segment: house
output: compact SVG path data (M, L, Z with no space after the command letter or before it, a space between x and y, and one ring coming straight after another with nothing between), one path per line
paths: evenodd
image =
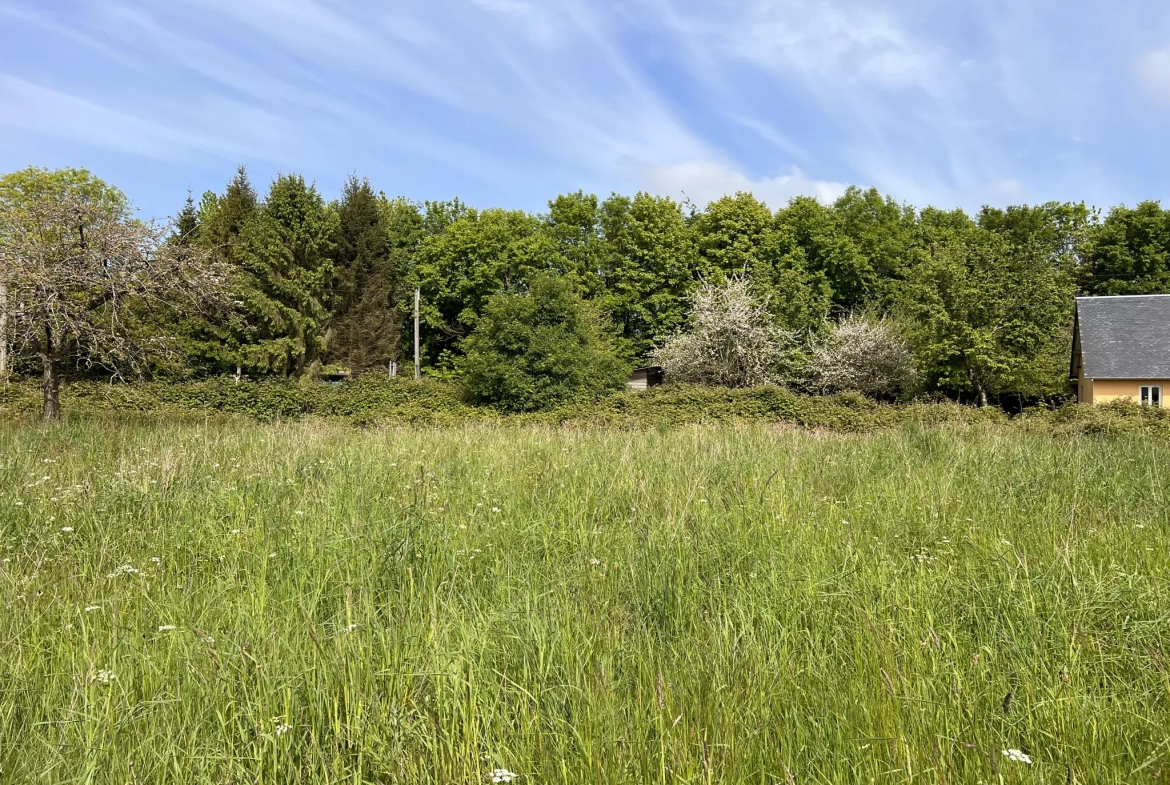
M664 374L661 367L653 366L647 366L634 369L627 384L628 389L635 390L645 390L650 387L659 385L663 383Z
M1077 297L1070 373L1076 388L1078 402L1098 404L1123 399L1162 408L1165 390L1170 389L1170 295Z

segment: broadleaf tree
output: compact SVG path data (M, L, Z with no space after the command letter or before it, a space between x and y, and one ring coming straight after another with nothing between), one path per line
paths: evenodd
M176 352L169 335L139 329L142 323L164 323L176 309L216 309L226 297L227 269L196 248L167 242L171 229L136 219L123 193L84 170L29 168L0 178L0 281L7 283L9 326L14 354L33 358L41 367L44 419L59 419L61 383L71 371L123 377L148 373L152 358Z

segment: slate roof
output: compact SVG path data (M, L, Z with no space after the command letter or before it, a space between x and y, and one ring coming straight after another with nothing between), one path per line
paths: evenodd
M1170 295L1141 295L1137 296L1077 297L1075 348L1080 347L1085 379L1170 379Z

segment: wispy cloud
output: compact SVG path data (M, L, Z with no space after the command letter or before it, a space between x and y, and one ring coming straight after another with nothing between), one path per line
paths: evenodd
M456 195L482 202L536 208L558 191L648 189L702 202L728 191L750 190L776 207L797 193L830 200L848 183L877 186L904 200L976 207L980 200L1122 197L1142 184L1161 197L1167 165L1160 153L1134 167L1133 152L1152 139L1161 117L1150 98L1170 98L1170 13L1156 13L1152 0L1133 0L1141 9L1079 7L1074 15L1056 1L961 0L943 5L907 0L439 0L425 4L360 0L216 0L111 2L0 0L0 123L9 129L0 165L21 165L64 141L105 152L124 187L172 175L183 184L241 161L340 181L345 171L359 170L419 199ZM160 170L134 160L167 162Z

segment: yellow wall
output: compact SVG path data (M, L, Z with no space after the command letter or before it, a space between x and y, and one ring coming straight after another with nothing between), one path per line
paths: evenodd
M1130 380L1100 379L1094 380L1082 379L1080 385L1081 396L1079 398L1080 402L1101 404L1125 398L1131 399L1135 402L1139 401L1140 387L1148 385L1163 386L1163 397L1170 392L1170 380ZM1163 400L1163 406L1168 405Z

